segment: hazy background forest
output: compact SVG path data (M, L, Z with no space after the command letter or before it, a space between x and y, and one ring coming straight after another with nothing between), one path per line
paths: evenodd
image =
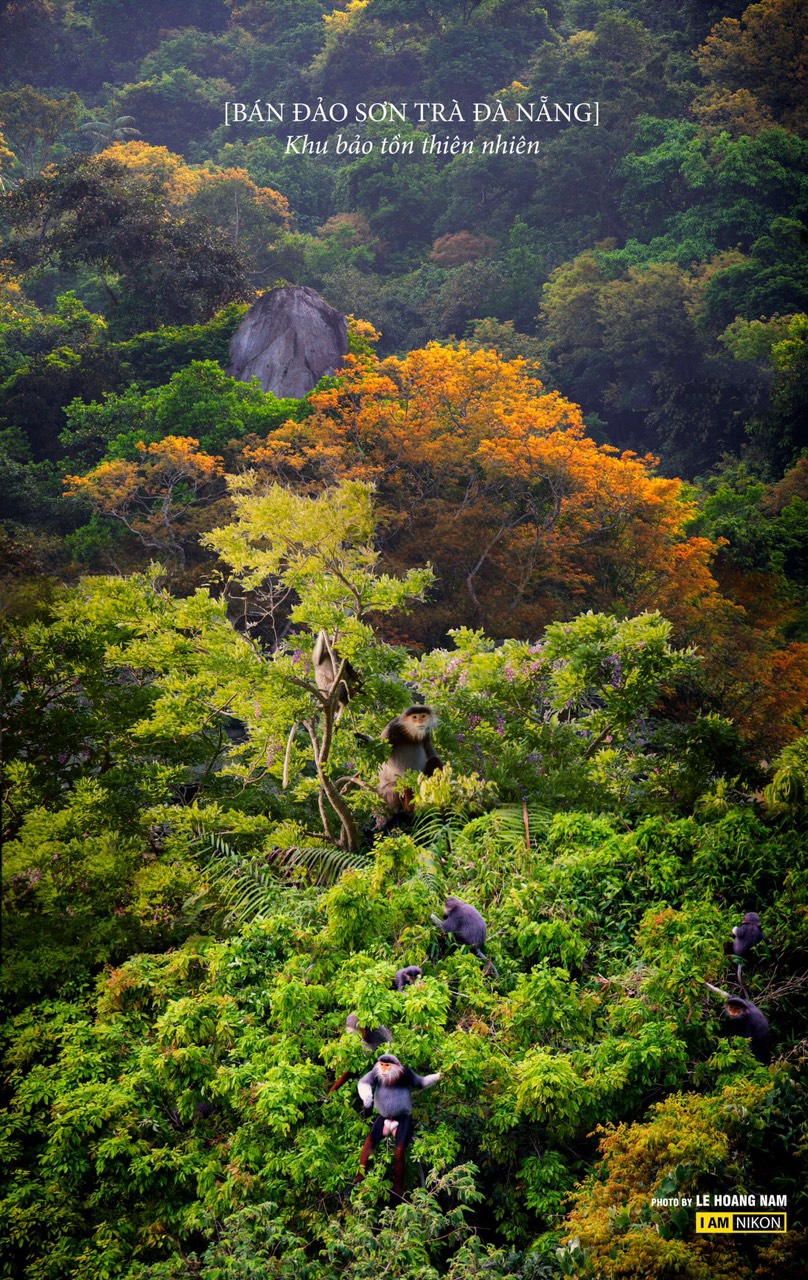
M684 0L348 0L328 12L315 0L0 0L0 433L5 763L0 1275L38 1280L212 1280L377 1278L756 1280L805 1277L808 737L808 10L802 0L710 4ZM467 121L439 131L480 142L503 126L469 123L469 105L498 97L513 114L517 103L599 101L600 126L543 125L538 155L383 155L384 135L419 141L413 124L355 126L374 149L363 157L286 154L286 125L224 123L224 102L459 102ZM345 365L299 401L227 376L229 339L258 295L282 282L311 286L352 321ZM350 1191L366 1129L352 1083L328 1097L333 1078L370 1065L345 1016L390 1027L402 1062L443 1078L417 1102L405 1204L388 1211L383 1146L364 1187ZM414 700L434 707L442 772L415 781L415 822L390 830L376 789L384 725ZM692 1211L652 1208L651 1198L731 1189L790 1196L786 1236L696 1236ZM766 933L744 981L771 1025L771 1064L727 1030L704 981L738 990L724 945L747 910L760 911ZM429 924L448 893L484 912L497 976ZM359 676L347 713L318 701L310 656L322 628ZM424 980L398 993L391 976L402 964L422 965Z

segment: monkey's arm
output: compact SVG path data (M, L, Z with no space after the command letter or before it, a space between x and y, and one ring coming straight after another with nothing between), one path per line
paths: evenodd
M728 1000L732 998L729 993L704 980L704 985L710 990L723 998Z
M445 932L447 931L445 922L437 917L434 913L431 913L430 918L433 922Z
M373 1098L374 1072L376 1068L373 1068L357 1082L357 1090L363 1103L365 1110L372 1108Z
M440 1080L441 1076L441 1072L433 1073L422 1077L410 1070L410 1087L423 1089L430 1088Z
M428 733L423 741L424 750L427 757L422 771L426 777L431 777L433 773L439 769L443 768L443 762L436 752L432 739L431 733Z

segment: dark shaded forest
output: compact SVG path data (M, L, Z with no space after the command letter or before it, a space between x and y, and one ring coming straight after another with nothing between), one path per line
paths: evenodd
M0 1029L0 1276L30 1280L363 1280L386 1275L404 1280L799 1280L807 1275L808 825L808 10L801 0L724 3L666 0L346 0L325 13L316 0L1 0L0 10L0 427L3 656L3 1020ZM229 376L229 343L254 302L285 283L311 287L349 320L349 354L302 399ZM388 1205L396 1132L384 1135L361 1185L354 1185L368 1126L355 1085L385 1049L436 1084L416 1096L401 1198ZM696 1234L693 1196L725 1193L787 1196L789 1230L781 1235ZM451 122L278 123L265 104L444 102ZM404 768L394 804L379 792L379 772L394 750L381 731L412 704L432 708L437 769ZM519 107L598 103L598 123L556 113L529 154L490 154L484 142L525 130ZM432 919L450 895L474 905L489 926L484 955L444 934ZM769 1027L761 1042L728 1016L738 998L753 1002ZM744 957L732 939L746 912L759 912L765 934ZM304 128L318 152L297 155L286 140ZM404 965L423 972L403 990L392 979ZM359 154L336 154L339 134L357 140ZM423 148L430 133L456 147ZM235 100L248 119L225 122Z

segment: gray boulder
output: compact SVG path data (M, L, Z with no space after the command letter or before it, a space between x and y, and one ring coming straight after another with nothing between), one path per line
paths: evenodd
M246 315L230 343L230 375L245 382L257 376L263 389L280 397L300 398L309 392L323 376L332 374L348 350L347 320L313 289L300 286L285 286L274 289L262 296Z

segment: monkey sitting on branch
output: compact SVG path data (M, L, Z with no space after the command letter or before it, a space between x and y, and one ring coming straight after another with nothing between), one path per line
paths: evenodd
M722 1026L722 1034L729 1036L736 1035L749 1039L751 1052L761 1063L767 1063L770 1059L769 1041L770 1029L768 1020L758 1007L749 1000L725 992L706 981L707 988L726 1000L725 1013L725 1020Z
M745 914L742 923L733 927L732 932L732 953L736 958L736 973L738 984L745 991L743 980L743 965L746 958L751 956L752 952L757 944L767 939L762 929L758 912L750 911Z
M445 901L444 917L442 921L435 915L431 914L432 921L447 934L452 934L459 942L471 947L478 956L485 961L490 970L498 977L498 972L492 961L480 950L487 937L487 925L481 914L471 905L451 895Z
M407 966L396 971L393 980L393 987L400 992L404 990L423 976L423 970L418 966Z
M377 789L387 805L392 815L412 812L413 792L408 789L401 793L397 785L408 771L418 771L429 777L444 764L435 751L432 736L437 720L431 709L423 705L413 705L386 725L380 736L389 743L391 750L390 757L380 769Z
M406 1148L413 1134L411 1089L428 1089L440 1080L440 1072L421 1077L401 1063L393 1054L383 1054L374 1066L358 1083L357 1088L367 1115L373 1106L378 1114L373 1123L362 1150L357 1182L362 1182L371 1155L382 1139L392 1135L395 1139L395 1160L392 1202L400 1201L402 1197L405 1168Z
M741 957L748 955L759 942L766 939L761 926L760 917L757 912L751 911L744 915L742 924L733 927L732 932L733 936L732 949L734 955Z

